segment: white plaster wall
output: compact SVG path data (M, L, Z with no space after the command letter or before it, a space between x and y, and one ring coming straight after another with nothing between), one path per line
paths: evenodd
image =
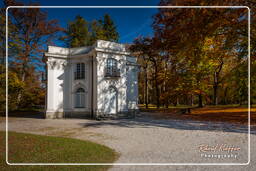
M49 57L48 60L48 64L47 68L48 75L47 102L47 111L50 112L62 112L63 110L63 99L64 81L64 77L65 79L64 72L64 66L66 62L66 60L64 59L57 59Z
M83 112L83 111L90 112L91 110L91 98L92 94L91 89L91 82L92 78L91 73L91 59L87 57L81 57L78 59L62 59L48 57L48 76L47 99L47 112L72 112L70 111ZM86 93L85 94L85 108L75 108L74 95L78 87L84 88ZM85 79L81 79L75 80L74 77L74 73L76 69L76 63L85 63ZM65 66L62 64L65 63Z
M127 105L128 109L138 109L138 75L138 67L133 65L128 65L127 68L127 83L126 81L127 89Z
M127 110L126 99L126 76L125 78L126 72L125 60L126 56L122 55L107 53L98 52L96 57L97 61L97 105L98 111L103 112L104 112L105 106L105 105L109 99L107 98L109 97L107 93L110 86L115 86L118 92L118 112ZM104 75L104 69L106 65L107 58L111 58L117 59L118 63L118 67L120 70L120 77L114 78L105 78Z
M65 66L64 73L64 86L63 103L64 104L63 107L64 111L71 111L72 109L72 103L71 98L72 98L71 94L72 84L72 66L70 62L70 61L69 59L66 68Z
M69 81L71 84L70 90L68 91L70 95L69 100L70 107L71 111L75 111L79 112L83 111L90 112L91 110L91 98L90 98L92 94L91 93L91 60L89 57L83 56L85 57L80 57L79 59L75 59L71 60L70 65L71 67L69 71L71 76L68 78L70 78ZM85 108L75 108L75 98L74 96L76 91L79 87L83 88L85 91ZM74 77L74 73L76 69L76 64L79 63L85 63L85 79L81 79L75 80Z
M47 81L48 79L47 86L47 112L53 112L55 110L54 103L54 98L52 98L52 97L54 93L54 87L55 89L54 82L54 78L55 74L54 73L54 69L52 69L48 64L47 69Z
M105 103L109 100L108 91L111 86L115 87L118 93L118 112L124 112L129 110L127 109L137 109L138 86L137 73L137 66L133 65L127 65L127 62L136 64L136 58L130 57L128 52L126 50L124 45L112 42L98 40L92 47L70 48L72 49L50 46L48 48L48 52L44 54L48 57L48 76L47 99L47 112L91 112L91 101L93 96L93 105L94 111L103 112L105 107ZM106 62L108 58L115 58L118 62L118 67L120 70L120 77L114 78L106 78L104 75L104 70L106 66ZM86 92L85 108L74 108L74 96L75 90L80 87L84 88ZM76 64L81 62L85 63L85 79L74 80L74 73L76 69ZM93 74L92 71L92 59L93 61ZM93 82L93 91L92 88L92 80Z

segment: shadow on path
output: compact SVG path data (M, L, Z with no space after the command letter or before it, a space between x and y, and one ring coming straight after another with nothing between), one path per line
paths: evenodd
M190 120L158 120L147 117L138 117L134 119L125 119L109 120L97 121L90 123L78 123L84 127L101 127L110 126L114 127L135 128L142 128L159 127L170 128L184 130L195 130L216 131L228 132L243 133L248 133L248 126L244 125L233 124L221 122L196 121ZM251 134L256 134L256 126L251 126Z
M13 117L22 118L26 118L41 119L45 119L45 115L44 112L34 111L13 111L15 112L10 112L8 113L8 117Z

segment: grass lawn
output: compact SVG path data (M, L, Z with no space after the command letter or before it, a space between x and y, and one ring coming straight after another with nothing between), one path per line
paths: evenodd
M247 106L227 105L220 105L216 106L206 106L202 108L193 108L191 109L191 113L181 114L180 111L182 108L186 108L190 106L182 106L172 107L167 109L163 108L157 109L152 106L148 109L145 109L144 105L140 107L141 111L146 112L150 112L146 115L149 115L157 119L172 119L187 120L208 121L216 121L234 123L246 125L248 124L248 110ZM256 125L256 106L252 106L251 109L251 123L252 125Z
M66 138L45 136L28 134L12 132L9 132L9 163L74 163L113 163L118 157L117 153L111 149L105 146L98 144L92 142ZM0 131L0 170L86 170L106 170L112 166L8 166L5 162L5 132Z

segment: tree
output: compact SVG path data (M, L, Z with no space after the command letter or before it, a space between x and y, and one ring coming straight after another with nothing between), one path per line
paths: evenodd
M16 73L12 71L9 71L8 73L9 77L8 82L8 107L10 111L18 109L18 100L17 102L18 95L24 91L24 83L21 81ZM4 113L6 101L5 93L6 94L5 90L6 88L6 74L5 72L0 72L0 111ZM0 70L3 71L5 70L5 67L2 65L0 65Z
M45 50L47 44L52 44L52 40L57 39L59 35L58 34L63 30L58 24L57 20L47 20L47 13L39 8L11 8L8 10L9 18L8 26L10 23L8 38L9 70L15 73L20 81L24 84L23 89L25 91L18 91L17 98L15 98L19 107L25 107L23 102L26 102L26 94L34 91L33 96L34 94L35 99L40 96L37 95L40 94L38 90L42 88L40 84L37 84L37 88L31 89L30 81L34 82L40 82L40 79L38 79L38 74L40 70L44 72L44 67L45 65L43 57L43 53ZM5 6L23 6L23 3L12 0L4 0ZM40 4L34 3L29 3L28 5L36 6ZM27 103L27 105L31 105L35 103ZM45 93L44 89L42 93ZM36 103L36 100L33 101Z
M146 106L147 109L148 107L149 102L148 99L148 90L149 80L148 72L150 64L150 60L149 62L148 57L147 51L149 50L144 44L143 40L140 38L138 38L134 40L134 45L130 46L129 48L133 53L133 55L137 57L138 61L143 69L143 70L144 71L140 72L139 77L140 81L142 79L144 80L139 82L139 87L140 91L138 92L143 92L143 102ZM142 90L141 87L141 83L142 85Z
M76 16L76 17L74 21L68 23L66 34L67 34L66 38L67 38L66 42L68 47L77 47L88 46L92 44L91 40L88 26L88 22L82 17L80 15Z
M246 102L247 86L248 81L246 76L247 72L246 68L247 64L248 55L248 32L247 26L248 20L246 8L233 9L229 8L224 9L220 8L214 9L204 8L190 9L192 8L176 9L160 8L158 12L154 17L153 25L154 35L147 41L142 41L147 39L141 36L140 41L135 40L133 45L139 48L133 48L144 60L137 60L144 66L146 60L149 69L143 71L145 75L141 81L144 81L146 74L150 80L148 86L154 85L154 92L149 90L149 97L155 98L158 107L163 103L167 108L169 103L178 104L179 102L189 104L187 98L190 97L192 105L194 103L193 96L198 95L197 103L200 108L204 104L234 103L238 102L241 103ZM161 0L160 5L238 5L245 4L254 8L256 1L246 1L242 0L234 1L223 1L219 0L215 1L191 0ZM255 58L251 57L253 67L255 64ZM255 12L252 12L252 22L255 17ZM255 42L255 37L252 37L252 46ZM253 45L251 50L253 55L255 48ZM254 72L254 68L250 71ZM239 78L243 76L244 79Z
M162 46L165 46L167 54L172 54L169 56L174 56L178 61L189 64L188 72L190 68L194 71L193 77L195 80L190 82L197 86L190 86L194 92L199 92L199 102L202 103L202 92L205 97L209 95L209 80L213 80L213 99L214 104L217 104L218 92L219 87L222 82L221 77L225 75L223 72L226 65L230 65L228 62L234 57L238 58L239 54L234 52L239 51L243 41L246 37L241 34L241 30L244 31L247 27L247 9L203 9L159 9L159 12L155 16L153 25L156 33L157 38L161 40ZM159 4L164 5L175 5L179 4L182 5L186 4L193 5L208 5L212 2L207 2L199 0L191 1L186 0L180 1L170 1L164 0ZM209 36L214 39L210 45L209 43L207 51L205 48L205 42ZM183 56L187 60L181 61L178 59L178 56ZM201 72L204 67L206 72ZM213 75L213 79L208 76L209 75ZM224 72L228 72L226 68Z
M103 20L100 19L99 22L101 26L102 29L99 31L103 32L98 34L102 36L103 37L98 37L101 38L102 40L115 41L113 42L118 42L119 36L118 31L117 33L117 29L113 21L110 16L111 15L105 14Z
M104 40L117 42L119 37L119 35L117 31L116 32L116 27L114 23L108 14L106 14L103 20L93 20L92 22L88 22L82 17L78 15L75 19L74 21L68 23L68 26L66 32L65 30L66 36L62 37L61 39L65 41L68 47L73 47L90 46L94 44L97 40Z
M154 85L156 96L156 101L158 109L160 106L160 71L162 68L162 60L161 55L159 50L158 41L149 37L145 38L141 38L135 39L134 43L130 48L131 51L141 54L140 57L142 57L144 62L145 62L146 66L144 66L146 70L149 64L152 68L152 75L151 77L154 83ZM146 74L146 82L148 82L148 77ZM147 105L148 101L146 104Z
M5 35L6 27L5 28L6 24L5 10L6 9L2 8L0 10L0 64L4 65L5 64L6 46L6 33ZM17 31L17 29L13 23L11 19L9 19L8 22L8 34L9 40L17 40L17 36L18 37L16 33ZM8 43L10 49L11 48L15 52L16 50L13 49L15 49L17 49L17 45L13 42L15 41L12 41ZM9 54L12 55L12 51L10 51Z
M5 18L4 9L0 9L0 65L4 65L5 61L4 58L5 60L5 22L6 24Z
M45 45L50 44L56 34L63 30L58 24L56 20L47 20L47 13L43 11L38 8L12 8L8 10L11 21L16 29L15 34L19 36L14 40L10 39L9 42L13 42L18 46L18 50L10 48L9 51L15 52L15 56L10 56L10 62L14 65L20 69L20 74L23 82L26 78L26 76L30 67L34 65L34 66L41 67L43 66L42 58L43 53L45 50ZM15 2L12 0L6 0L5 2L6 6L14 5L12 6L19 5L21 6L25 4ZM28 5L39 5L34 3Z

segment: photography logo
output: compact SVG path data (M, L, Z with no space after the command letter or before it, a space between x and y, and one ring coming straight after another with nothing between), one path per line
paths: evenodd
M205 158L222 159L229 159L233 158L237 159L238 157L238 153L241 149L242 148L233 145L223 144L210 145L206 144L200 144L198 148L200 153L200 157Z

